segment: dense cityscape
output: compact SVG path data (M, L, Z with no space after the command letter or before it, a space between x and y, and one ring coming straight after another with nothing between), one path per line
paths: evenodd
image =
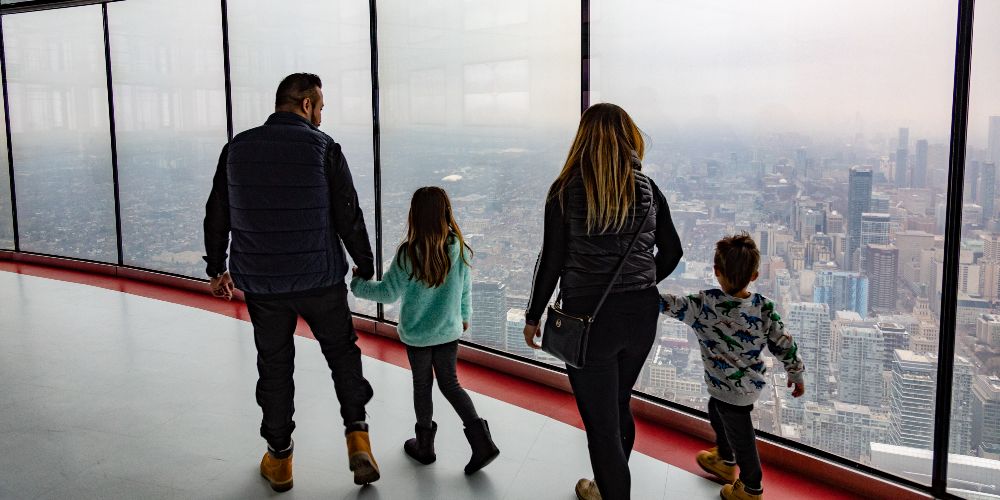
M763 253L759 279L751 288L775 300L807 366L807 394L793 400L779 365L768 358L771 389L755 408L753 421L761 430L924 483L931 474L949 151L947 138L917 136L904 121L891 129L844 133L717 133L644 128L650 141L643 168L665 193L686 254L677 270L659 286L663 292L686 293L715 286L712 264L714 243L724 235L747 230ZM564 161L576 125L540 126L526 118L507 127L460 113L421 125L416 118L400 119L399 108L420 113L447 101L443 90L418 88L421 81L444 82L445 72L415 79L400 69L405 85L392 86L391 71L385 71L385 108L380 141L383 268L388 265L402 236L411 194L418 186L440 185L450 193L460 226L474 251L473 318L466 340L547 364L557 360L524 344L522 331L535 261L541 244L544 196ZM62 22L68 41L50 58L44 42L5 25L12 140L20 242L23 250L106 262L117 261L114 191L99 17L86 31L75 30L79 20L68 17ZM123 263L188 276L204 278L201 220L225 131L221 70L216 52L183 58L177 53L201 47L197 39L167 55L154 38L131 42L118 60L156 61L129 77L128 66L114 67ZM948 474L952 487L988 499L1000 494L1000 221L997 203L997 168L1000 163L1000 116L989 117L987 142L969 144L965 175ZM685 325L664 317L636 390L703 411L708 399L697 341ZM369 100L331 92L325 130L344 144L373 242L377 230ZM530 75L547 61L479 62L457 70L467 86L456 94L464 105L500 95L490 106L529 98ZM249 49L234 49L234 100L237 125L260 121L243 103L254 103L260 115L269 106L270 88L245 81L265 63L278 67L288 51L259 41ZM0 248L14 246L5 173L0 196ZM53 76L74 75L75 87L52 87ZM375 304L351 300L354 311L375 316ZM342 127L337 114L349 109L363 117ZM190 76L174 70L179 61L199 61ZM384 306L386 320L398 319L398 303ZM366 79L367 57L351 71ZM261 82L282 71L269 66ZM506 70L518 78L500 78Z

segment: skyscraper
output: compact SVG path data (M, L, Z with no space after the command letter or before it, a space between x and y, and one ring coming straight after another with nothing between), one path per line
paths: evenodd
M908 155L908 128L899 128L899 141L896 154L896 161L894 173L895 187L907 187Z
M862 214L869 211L871 202L872 184L872 170L868 168L854 166L849 173L847 227L847 242L844 260L844 270L858 270L857 261L857 255L860 245L862 226Z
M964 177L964 201L971 203L978 201L978 188L980 173L980 161L968 161L966 165L966 169Z
M830 390L828 382L830 363L831 339L830 315L827 304L802 302L789 303L785 319L786 327L795 337L800 348L799 352L802 357L806 367L805 378L807 387L812 387L811 395L808 390L804 401L824 402L829 400Z
M507 322L506 286L502 283L494 281L474 281L471 288L471 306L473 310L468 334L471 341L479 344L498 349L504 349L506 344Z
M979 375L976 379L972 389L973 393L972 406L972 445L977 454L983 457L1000 458L1000 377Z
M909 350L909 333L903 325L897 323L885 322L877 322L875 327L883 337L884 349L883 369L888 371L892 369L895 350Z
M879 331L874 328L858 326L847 326L842 328L840 336L839 373L839 400L846 403L877 407L882 406L883 392L881 377L883 369L883 351L884 341Z
M898 249L892 245L871 244L865 248L867 272L869 279L869 307L871 311L890 312L896 310L899 253Z
M884 442L888 431L889 421L885 414L873 412L866 406L849 404L836 401L831 406L807 404L805 408L803 439L806 443L821 449L852 460L865 462L870 456L870 442Z
M920 355L908 350L895 350L890 391L890 419L889 440L890 444L931 450L933 443L933 426L935 407L937 364L937 357L933 354ZM949 453L967 454L971 453L973 428L972 365L961 356L955 356L952 388L951 425L949 436Z
M1000 116L992 116L989 118L988 135L988 152L990 161L996 164L1000 163Z
M933 440L936 364L930 355L919 355L907 350L895 350L894 355L890 393L890 419L889 442L894 445L925 449L931 449Z
M829 313L832 320L837 311L854 311L864 318L868 314L869 282L868 278L856 272L836 271L819 271L814 282L813 302L826 304Z
M869 213L862 213L862 225L858 259L860 271L865 272L869 271L866 261L867 257L867 247L870 245L884 245L889 244L891 235L891 216L887 213Z
M996 183L996 162L991 161L982 163L980 172L979 193L979 203L983 210L983 225L985 226L987 222L993 218L995 209Z
M916 142L916 151L915 160L910 181L910 186L914 188L922 188L927 187L928 150L928 140L921 139Z

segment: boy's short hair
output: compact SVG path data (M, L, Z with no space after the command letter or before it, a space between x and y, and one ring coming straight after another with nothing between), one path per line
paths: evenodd
M738 292L746 287L750 282L754 274L758 269L760 261L760 253L752 237L746 231L741 233L725 237L717 242L714 260L715 267L733 289L724 291L731 294Z

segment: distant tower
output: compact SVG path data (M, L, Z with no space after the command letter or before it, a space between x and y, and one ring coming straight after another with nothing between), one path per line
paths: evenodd
M899 251L894 245L867 245L866 254L867 273L870 279L869 292L869 306L872 311L891 312L896 309Z
M989 221L993 219L995 207L996 175L996 163L991 161L982 163L980 173L979 193L980 197L979 203L983 210L983 226Z
M916 154L915 161L910 182L910 186L914 188L927 188L928 149L928 141L923 139L916 142Z
M847 218L847 240L844 270L857 270L856 261L857 257L856 253L860 247L862 226L862 214L869 211L871 202L872 184L872 170L868 168L854 167L850 170L849 176Z
M807 387L814 387L811 395L807 394L805 401L822 402L829 401L830 391L828 384L830 364L831 338L831 323L829 311L826 304L802 302L788 304L788 313L785 318L786 327L795 334L806 369L805 377Z
M896 157L895 180L895 187L906 187L907 172L908 164L908 138L909 132L908 128L899 128L899 143L897 147Z
M1000 164L1000 116L992 116L989 118L988 137L988 152L990 161L996 164Z

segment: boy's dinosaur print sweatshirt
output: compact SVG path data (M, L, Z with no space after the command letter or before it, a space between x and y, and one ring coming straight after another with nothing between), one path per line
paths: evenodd
M698 339L705 368L705 380L712 397L732 405L747 406L754 404L765 387L768 377L762 356L765 347L783 363L790 382L803 383L804 365L797 351L797 345L786 332L773 302L756 293L745 299L736 298L716 288L685 296L662 295L662 312L691 326Z

